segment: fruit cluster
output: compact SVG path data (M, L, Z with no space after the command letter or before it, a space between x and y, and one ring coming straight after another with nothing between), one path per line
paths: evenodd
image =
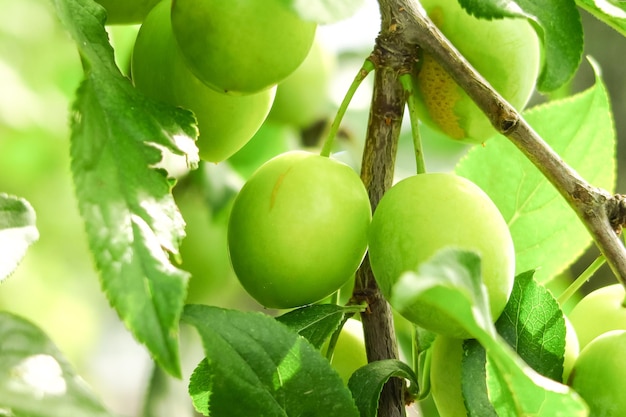
M201 159L212 162L227 160L251 139L268 117L276 95L277 85L291 76L302 65L304 72L317 63L303 65L314 43L317 24L302 19L282 5L280 0L223 2L217 1L196 2L189 0L176 0L121 2L102 0L102 4L107 8L109 23L142 22L132 53L131 76L135 87L148 97L193 111L198 123L199 137L197 143ZM323 60L318 46L313 51L311 59ZM298 115L304 123L311 121L305 110ZM287 84L278 95L289 98L290 92ZM281 117L281 104L274 111L276 119Z
M228 224L228 249L233 269L245 290L264 307L288 309L319 302L339 290L352 278L368 252L371 269L384 296L391 301L395 285L405 271L415 270L443 248L454 247L480 254L482 277L494 321L508 302L515 274L515 253L508 227L494 203L477 185L462 177L447 173L418 174L398 182L383 197L372 214L369 196L357 173L346 164L311 152L289 151L267 160L251 175L235 199ZM312 83L312 95L299 89L307 72L322 73L323 54L314 41L317 24L300 19L277 0L243 1L144 0L135 2L99 0L109 12L109 23L142 22L132 55L132 80L137 89L152 98L192 110L198 120L200 157L213 163L229 159L253 137L268 117L302 126L311 122L314 112L296 111L319 98L315 93L321 86ZM626 346L626 295L622 286L614 285L595 291L583 299L569 315L564 378L588 403L593 415L626 416L626 401L619 388L626 377L626 366L619 359ZM431 19L503 97L522 110L534 89L541 59L540 43L528 21L516 19L480 21L466 13L455 0L420 0ZM420 120L455 139L481 143L496 133L487 118L433 58L425 53L420 58L419 71L413 79ZM434 314L427 306L416 304L399 310L403 318L418 326L439 334L432 347L431 391L441 417L466 415L460 388L462 341L470 336L446 315ZM490 39L489 47L475 39ZM360 354L358 366L366 360Z

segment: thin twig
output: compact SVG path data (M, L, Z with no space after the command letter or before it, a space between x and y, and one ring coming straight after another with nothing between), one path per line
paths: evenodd
M406 28L411 29L410 42L415 42L435 59L467 93L488 117L496 130L509 138L558 190L586 226L596 244L619 281L626 286L626 250L618 235L625 218L624 197L619 195L614 196L606 191L591 185L559 157L557 153L544 141L512 106L494 90L484 78L471 66L421 10L417 8L413 0L397 0L398 6L408 14L414 23Z

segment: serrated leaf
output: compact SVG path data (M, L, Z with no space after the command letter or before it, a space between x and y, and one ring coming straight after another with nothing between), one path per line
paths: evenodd
M614 29L624 36L626 36L626 2L618 0L576 0L577 5L588 12Z
M511 296L503 312L495 324L498 332L516 351L524 361L536 371L545 376L556 381L561 381L563 373L563 359L565 351L565 337L566 333L564 316L557 301L547 289L536 282L533 277L534 271L529 271L516 277Z
M320 304L302 307L286 313L275 318L280 322L307 339L312 345L319 349L327 338L336 330L343 321L346 314L353 314L364 309L359 306L352 306L344 307L332 304Z
M562 86L572 78L581 63L583 50L583 30L580 15L573 0L459 0L460 4L473 15L490 19L516 16L529 18L540 28L538 34L542 40L542 46L544 59L544 66L538 80L537 85L538 90L544 92L554 91Z
M413 397L417 397L418 393L418 385L417 378L412 369L408 365L403 362L398 360L389 359L372 362L356 370L348 382L348 386L356 402L361 417L376 417L377 413L380 394L384 385L390 378L395 377L408 380L409 384L408 388L409 392Z
M457 164L456 173L470 179L485 191L494 202L509 225L516 251L516 273L537 269L535 277L540 284L552 278L574 262L590 244L592 239L584 226L554 187L526 157L504 137L498 136L486 143L485 147L475 147ZM559 155L584 178L592 184L610 191L614 190L616 178L615 145L615 133L607 91L598 76L595 85L580 94L533 108L524 113L524 118Z
M542 375L556 381L561 381L563 370L563 360L565 349L565 323L562 311L551 293L533 279L533 270L517 276L509 302L496 323L496 329L502 337L530 367ZM475 340L465 342L464 346L462 387L466 403L471 416L488 416L490 404L488 398L487 387L484 382L486 378L485 351Z
M93 1L55 0L57 14L76 42L85 70L85 79L80 87L72 110L71 167L81 214L85 220L89 243L100 274L103 288L111 304L137 339L145 344L158 363L175 376L180 376L177 332L186 292L187 273L173 266L168 255L178 256L179 243L184 235L184 223L171 194L172 182L165 171L157 167L166 152L187 156L190 165L196 165L198 158L193 139L197 133L191 113L147 100L135 91L128 79L122 76L115 64L113 53L104 28L104 10Z
M57 348L43 331L25 319L5 312L0 312L0 414L15 417L59 417L63 416L82 417L111 417L114 415L107 411L81 378L77 375Z
M577 393L567 386L533 372L526 365L526 372L523 371L524 364L522 362L515 366L508 366L495 361L487 360L487 382L490 399L499 417L517 417L521 415L525 416L548 417L586 417L590 414L587 405Z
M247 416L254 410L254 414L266 416L357 417L358 413L350 393L339 376L317 349L296 333L278 321L261 313L236 311L201 305L188 305L181 319L196 328L202 338L206 359L196 371L188 389L199 412L216 417Z
M529 15L534 16L542 31L544 66L537 81L537 90L544 92L551 92L561 87L571 79L577 70L582 60L583 46L583 31L581 18L574 0L516 0L517 4Z
M428 262L420 266L417 272L408 272L402 275L398 283L394 286L390 303L400 310L410 307L410 303L426 303L435 315L446 315L452 321L460 325L484 347L489 358L488 365L493 368L488 374L487 383L491 401L500 416L502 411L515 410L515 416L568 417L587 416L587 407L583 400L570 388L541 375L528 366L497 333L489 313L489 306L484 285L480 285L480 258L475 253L451 249L446 249L439 252ZM494 384L489 381L489 377L497 379L498 383ZM483 287L480 291L475 290L479 287Z
M29 246L39 239L39 235L36 225L36 219L35 212L31 205L25 200L20 198L2 193L0 193L0 283L14 272L24 256Z
M489 398L486 380L486 351L474 338L463 342L463 350L461 376L461 383L462 393L468 417L498 417L498 416Z
M363 4L364 0L281 0L283 4L293 11L303 19L310 21L314 21L321 24L326 24L345 19L353 15Z

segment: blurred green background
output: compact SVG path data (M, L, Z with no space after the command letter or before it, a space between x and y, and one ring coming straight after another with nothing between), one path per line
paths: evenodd
M72 41L60 25L48 0L0 0L0 166L0 191L26 198L36 210L40 239L30 249L15 274L0 285L0 308L29 318L46 331L111 410L127 416L139 415L151 367L148 356L123 327L102 293L89 251L82 221L79 216L69 169L69 108L82 77L80 61ZM242 153L230 164L208 165L181 181L175 192L185 219L193 226L183 247L187 268L220 279L211 281L194 279L190 288L190 301L249 309L259 308L241 289L234 278L226 257L225 224L230 199L249 171L241 170L250 162L245 158L255 151L252 144L247 155ZM319 39L337 59L321 120L331 118L348 85L371 48L378 30L376 2L369 0L362 12L350 20L320 29ZM613 102L618 137L623 137L626 129L626 85L620 57L626 56L626 40L600 22L583 14L587 40L586 51L599 62ZM343 125L340 158L358 168L360 150L366 127L371 83L366 82L356 96ZM315 146L320 134L319 124L297 127L267 123L258 135L255 146L274 140L273 153L303 144ZM430 170L449 170L465 150L464 146L434 138L426 150ZM128 73L128 53L136 28L115 28L111 33L120 52L118 64ZM405 136L398 159L398 176L408 175L414 168L409 141ZM578 92L594 82L589 66L585 62L571 87ZM596 254L592 248L572 269L573 276L589 264ZM604 267L588 287L595 287L613 279ZM620 170L618 191L626 191L625 177ZM618 147L618 156L626 155L625 142Z

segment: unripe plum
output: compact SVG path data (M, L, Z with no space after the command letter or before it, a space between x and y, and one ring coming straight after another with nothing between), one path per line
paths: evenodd
M175 105L192 110L197 118L200 135L197 142L200 158L212 162L219 162L229 157L246 144L263 123L271 107L276 88L245 96L230 96L213 90L196 78L186 65L181 53L173 36L170 20L170 0L164 0L149 13L142 25L136 40L132 60L132 77L136 87L148 96Z
M275 99L271 110L268 119L276 122L289 124L299 127L307 127L322 115L328 96L331 78L335 63L335 56L329 51L324 46L319 40L313 43L309 53L304 61L297 69L278 85Z
M263 164L244 185L234 202L229 222L228 235L229 253L234 270L244 288L265 307L290 308L313 303L333 293L351 278L363 259L367 245L367 232L371 219L371 210L367 193L361 179L349 166L329 158L303 151L292 151L280 155Z
M198 78L218 91L239 94L249 94L271 87L284 79L300 65L305 58L313 42L317 23L305 21L287 8L281 0L202 0L174 0L172 8L172 23L175 36L186 60L193 72Z
M588 294L581 300L577 303L570 313L569 318L577 334L581 349L583 348L596 337L610 330L626 330L626 307L623 305L626 300L626 293L622 284L612 284L595 290Z
M421 3L433 22L483 77L512 105L521 111L527 103L534 89L541 61L541 53L539 41L534 29L527 20L510 18L489 20L476 18L467 13L456 0L422 0ZM451 138L480 144L496 133L489 120L478 107L442 67L429 54L424 53L421 60L421 67L415 81L419 106L418 112L422 121L432 127L440 130Z
M477 252L481 257L482 281L486 285L493 320L497 319L507 303L513 285L515 265L515 253L512 239L506 222L493 202L477 185L462 177L447 173L417 174L405 179L393 186L382 198L374 213L369 234L369 257L373 273L385 298L391 299L393 287L405 271L414 271L437 252L445 247L454 247ZM470 336L447 316L433 313L429 306L414 305L399 312L408 319L422 327L451 337L466 338Z
M621 417L626 416L626 397L624 393L624 382L626 378L626 361L624 361L624 352L626 352L626 330L613 330L599 336L584 347L575 363L570 376L569 384L585 401L590 409L590 416L614 417Z
M339 374L346 384L355 371L368 363L365 349L363 327L362 323L358 320L351 318L346 321L343 327L335 346L331 363L333 367Z

